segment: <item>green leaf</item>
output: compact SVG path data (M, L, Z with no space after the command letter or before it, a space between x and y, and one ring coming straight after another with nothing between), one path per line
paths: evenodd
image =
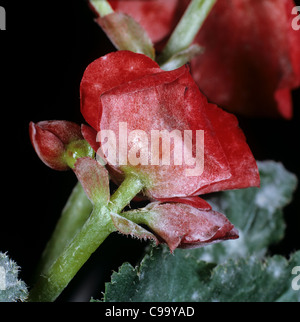
M8 258L6 254L0 252L0 302L10 302L25 301L28 295L28 291L25 283L18 279L19 268L14 261Z
M199 262L184 257L184 252L175 251L175 256L171 255L169 250L165 247L159 247L152 250L152 252L144 258L140 266L134 269L130 264L126 263L121 267L118 273L113 273L110 283L106 284L106 289L104 297L104 301L109 302L114 301L137 302L160 301L158 302L173 301L190 301L191 297L189 295L190 290L199 284L199 276L203 275L205 278L212 265L204 262ZM200 275L197 274L201 271Z
M286 170L281 163L270 161L258 162L261 179L261 188L252 188L211 194L208 198L214 209L226 214L227 218L240 230L240 239L192 250L176 250L173 257L166 247L155 248L146 256L138 267L134 268L128 264L124 264L117 273L112 274L111 283L107 283L103 300L108 302L115 301L127 301L140 302L155 301L162 302L175 301L202 301L206 302L221 301L255 301L259 302L288 301L300 301L300 291L292 289L292 281L297 277L292 274L293 267L300 266L300 250L292 256L289 261L281 256L264 258L269 246L281 240L284 234L285 224L283 218L283 208L291 201L293 193L297 185L297 177Z
M154 60L155 56L155 51L152 42L147 33L141 25L129 16L122 13L112 13L98 18L96 21L101 27L107 35L111 41L118 50L128 50L137 53L145 54L149 57Z
M206 199L213 207L213 209L226 215L239 231L240 235L239 239L218 244L195 250L198 253L199 259L217 263L222 263L228 258L237 258L249 255L254 255L262 257L267 251L269 246L279 242L283 238L285 230L285 224L283 214L283 208L290 203L292 197L297 185L297 177L293 174L287 171L282 164L272 161L258 162L258 164L261 180L261 187L228 191L215 194Z
M112 274L111 283L107 283L103 301L108 302L218 302L231 302L235 301L244 302L262 302L287 301L300 302L300 292L292 289L292 283L295 276L291 274L293 268L300 263L300 252L295 253L288 262L283 256L276 256L262 260L258 259L253 256L245 259L231 260L217 266L203 261L199 261L192 251L176 250L173 256L164 246L152 250L150 254L145 257L139 267L134 268L128 263L124 264L117 273Z

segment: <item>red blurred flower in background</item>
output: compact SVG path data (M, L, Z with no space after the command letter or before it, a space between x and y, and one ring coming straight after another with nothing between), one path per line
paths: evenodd
M292 106L291 90L300 85L300 32L292 29L292 21L295 16L291 14L295 3L291 0L218 0L216 4L196 38L196 42L205 47L205 52L193 60L192 65L193 75L200 88L210 100L234 112L241 113L246 115L273 116L280 115L285 118L290 119L293 113Z
M250 116L259 116L272 117L281 116L288 119L292 117L292 107L291 90L297 88L300 84L300 32L292 29L292 20L296 17L291 13L295 4L293 0L218 0L194 41L205 49L204 53L193 59L192 64L192 74L200 89L208 98L212 102L232 112ZM184 10L189 0L125 1L109 1L115 10L128 14L138 21L146 30L155 43L165 38L173 29Z
M187 0L170 0L140 1L132 0L120 1L110 0L109 2L112 7L115 11L124 13L129 15L133 17L136 21L140 23L148 33L153 42L157 43L167 37L170 33L175 27L179 20L186 6Z

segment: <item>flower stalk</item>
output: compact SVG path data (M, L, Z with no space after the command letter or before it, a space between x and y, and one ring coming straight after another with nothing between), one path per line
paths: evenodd
M102 17L103 17L114 12L112 8L108 2L107 0L90 0L90 2L96 12Z
M160 56L158 58L158 63L161 65L165 63L173 56L182 51L187 49L192 43L194 39L217 0L192 0L183 16L170 37Z
M110 202L107 206L95 205L93 211L81 229L63 252L48 270L46 273L40 276L36 284L29 294L29 301L34 302L50 302L55 300L61 293L83 265L109 235L116 230L111 219L110 213L117 213L122 211L127 205L142 189L144 185L140 179L133 175L125 178L124 182L120 186L111 198Z
M47 244L42 256L36 272L36 276L46 274L50 267L51 266L82 227L90 215L93 209L91 202L88 199L79 181L74 188L63 210L60 218L56 226L51 238Z

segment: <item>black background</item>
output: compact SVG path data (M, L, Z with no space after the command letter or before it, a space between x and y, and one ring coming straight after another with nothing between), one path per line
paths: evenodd
M57 172L46 167L37 157L30 143L28 135L28 125L30 121L53 120L68 120L80 123L84 122L79 109L79 84L85 68L93 60L107 53L115 50L100 28L93 22L93 16L84 0L60 1L0 1L0 5L7 10L7 30L0 32L0 62L1 150L1 187L0 238L0 251L8 253L22 268L20 277L30 284L30 278L42 251L53 230L66 201L77 180L72 172ZM291 121L264 119L248 119L239 117L240 125L244 131L256 159L261 160L271 159L282 162L286 168L300 177L300 90L293 91L294 107L294 117ZM89 300L90 296L101 298L104 282L109 280L112 270L116 270L125 260L134 264L141 258L146 243L112 234L86 264L57 301L78 301ZM298 188L293 202L285 210L285 217L287 224L286 236L280 244L272 247L271 252L287 255L300 247L299 231L300 227L300 194Z

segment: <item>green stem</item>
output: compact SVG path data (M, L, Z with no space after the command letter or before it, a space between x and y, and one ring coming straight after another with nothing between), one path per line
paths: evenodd
M151 216L151 211L147 210L143 209L136 209L124 212L123 211L120 215L125 218L137 224L143 224L147 225L148 223L148 217Z
M124 181L112 197L108 206L95 206L92 213L81 229L69 245L49 269L47 273L41 276L29 295L29 301L38 302L46 302L53 301L57 298L87 260L91 255L115 229L110 216L111 211L117 213L122 211L131 200L141 191L144 186L143 182L135 176L128 176Z
M130 202L144 187L145 186L144 182L140 178L133 174L129 174L122 183L117 190L112 196L110 200L110 204L109 207L110 211L116 213L120 213Z
M217 0L192 0L183 16L169 39L168 42L160 56L158 58L158 63L161 65L168 61L173 55L186 49L191 45L194 39L204 22L206 18L210 12L213 6Z
M70 242L82 227L88 218L91 213L93 208L91 203L88 199L79 181L74 188L62 212L61 216L49 241L43 253L39 264L37 270L36 275L37 277L42 274L45 274L49 268L59 256L65 248Z
M113 230L113 226L109 214L101 209L95 208L91 215L79 233L78 233L70 244L50 268L47 274L40 277L37 283L30 293L28 301L41 302L54 301L61 293L78 271L91 255Z
M114 12L112 8L109 3L105 0L90 0L90 2L94 8L99 14L102 18L103 17L106 15L110 14Z

